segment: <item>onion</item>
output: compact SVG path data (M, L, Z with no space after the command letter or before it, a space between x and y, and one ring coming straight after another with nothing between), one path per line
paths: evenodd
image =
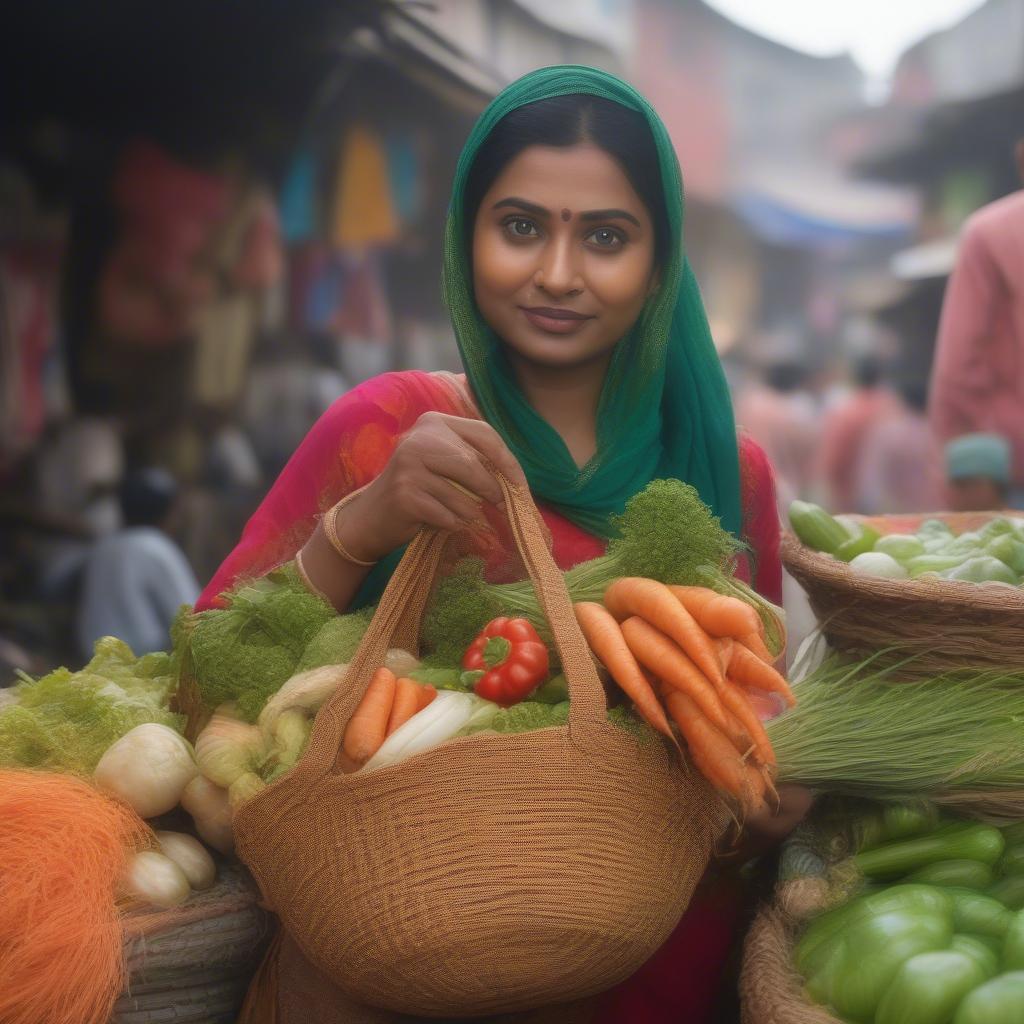
M156 906L168 909L179 905L187 899L191 891L187 876L176 863L161 853L153 851L143 851L134 855L129 863L122 883L125 891L135 897Z
M192 836L184 833L165 831L157 831L156 835L162 853L179 867L186 876L192 889L203 890L212 886L216 878L216 867L212 858L203 845Z
M240 719L234 706L230 704L223 704L215 710L211 718L197 738L195 748L199 768L202 774L218 785L228 787L238 778L246 773L256 771L268 753L259 728Z
M169 812L178 804L185 788L198 772L192 747L183 737L167 726L154 723L145 723L134 728L112 744L102 756L94 772L94 780L99 788L124 800L144 819Z
M184 790L181 799L182 808L192 816L197 831L202 840L222 854L229 855L234 852L234 838L231 820L231 811L227 789L218 786L202 775L197 775Z

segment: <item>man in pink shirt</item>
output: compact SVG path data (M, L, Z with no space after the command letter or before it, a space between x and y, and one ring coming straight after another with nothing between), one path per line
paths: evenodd
M929 411L933 429L942 444L960 435L981 432L999 433L1010 441L1013 451L1013 487L1017 492L1024 488L1024 189L983 207L967 220L962 233L957 261L946 290L938 337ZM1019 140L1015 151L1019 172L1024 181L1024 139Z

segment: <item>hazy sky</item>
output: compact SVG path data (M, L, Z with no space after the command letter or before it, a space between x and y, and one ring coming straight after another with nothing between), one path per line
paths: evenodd
M797 49L825 56L847 50L875 82L889 77L901 52L928 33L951 25L983 4L985 0L706 0L709 4L750 29Z

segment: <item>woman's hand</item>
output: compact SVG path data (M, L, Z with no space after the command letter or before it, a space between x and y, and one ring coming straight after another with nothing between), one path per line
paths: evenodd
M423 525L453 531L481 517L481 500L499 504L503 501L501 489L486 461L516 484L527 487L524 472L498 433L487 422L427 411L400 440L382 473L339 512L336 523L339 538L354 557L373 562L410 540Z
M766 852L783 841L805 817L814 801L810 790L802 786L784 783L778 787L779 804L777 809L765 809L751 815L745 820L743 829L733 847L721 851L720 858L742 863Z

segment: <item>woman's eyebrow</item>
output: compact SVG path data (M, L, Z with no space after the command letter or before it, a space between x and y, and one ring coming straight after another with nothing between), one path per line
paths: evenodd
M497 209L505 207L515 207L538 217L550 217L550 211L543 207L518 197L509 197L498 201L494 204L493 208Z
M623 219L631 222L639 228L641 225L637 217L627 211L619 209L605 209L583 212L579 215L581 220L586 221L596 221L618 219Z

